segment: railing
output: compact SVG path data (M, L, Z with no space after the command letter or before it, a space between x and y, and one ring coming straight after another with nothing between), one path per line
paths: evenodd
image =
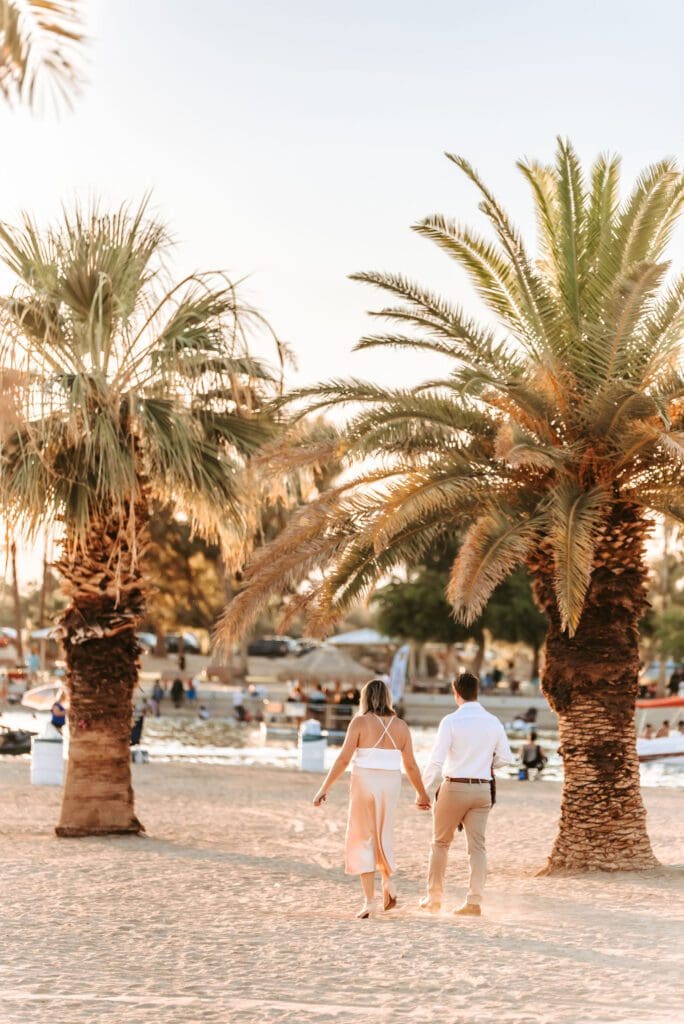
M358 711L358 706L346 704L331 704L320 702L309 702L307 706L307 717L320 721L322 726L325 730L346 732L351 720Z
M358 711L358 707L354 705L317 702L301 702L287 701L281 702L267 701L264 716L267 724L286 723L296 727L305 719L311 718L320 722L323 729L330 731L346 731L351 720Z

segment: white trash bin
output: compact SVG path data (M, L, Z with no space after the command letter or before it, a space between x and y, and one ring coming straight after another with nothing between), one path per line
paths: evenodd
M299 731L298 746L300 771L321 772L325 771L325 753L328 741L321 731L321 723L314 719L307 719L302 724Z
M62 785L64 773L63 742L61 738L33 737L31 743L31 783L37 785Z

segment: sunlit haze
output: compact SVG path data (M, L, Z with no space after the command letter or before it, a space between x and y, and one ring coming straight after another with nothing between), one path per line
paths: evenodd
M89 82L73 113L55 121L0 107L1 137L11 143L11 160L3 159L0 217L11 220L24 207L40 218L57 213L60 202L96 195L117 203L152 190L153 207L175 232L179 269L222 267L236 277L249 276L245 291L296 350L303 382L334 374L370 375L388 383L410 383L430 371L423 358L349 353L368 325L363 312L376 300L371 291L346 279L351 271L370 268L403 270L464 299L470 294L460 273L447 258L410 231L411 222L435 210L478 224L475 191L443 157L444 149L466 154L497 191L515 219L531 233L531 210L526 188L513 164L523 154L551 160L556 134L569 135L585 160L605 149L622 153L626 183L648 162L681 151L684 8L673 0L644 6L627 0L565 5L526 0L524 4L428 0L420 5L402 0L353 0L341 6L306 0L288 2L206 0L191 12L178 0L164 3L94 0L86 5L91 36Z
M461 273L445 256L410 231L410 223L435 210L481 226L475 191L443 156L445 149L465 154L478 168L528 235L532 235L531 204L514 160L525 155L552 160L556 134L569 135L585 161L605 149L623 154L623 184L627 185L647 162L681 152L684 8L673 0L644 5L625 0L564 4L499 2L351 0L342 6L304 0L288 2L207 0L190 10L178 0L159 4L134 0L88 2L89 81L73 112L55 120L0 106L0 130L8 154L2 162L1 218L12 221L23 208L42 220L57 214L61 203L96 195L113 204L151 192L153 208L170 226L177 240L177 270L224 268L235 278L248 277L243 291L296 351L300 371L290 379L307 382L333 375L369 376L388 385L409 384L432 373L430 360L414 354L351 353L356 339L370 327L363 312L377 300L370 290L347 279L349 272L368 268L401 270L478 307ZM679 235L671 249L681 264L684 241Z

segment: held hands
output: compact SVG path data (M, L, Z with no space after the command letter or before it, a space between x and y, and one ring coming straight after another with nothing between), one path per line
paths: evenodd
M416 795L415 803L417 808L422 811L429 811L431 808L431 801L429 795L424 791Z
M321 789L315 795L312 802L315 807L319 807L327 798L327 793Z

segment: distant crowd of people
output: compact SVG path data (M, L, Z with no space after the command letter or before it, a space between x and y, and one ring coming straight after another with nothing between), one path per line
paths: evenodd
M264 717L260 710L269 695L267 689L264 685L252 684L248 687L240 686L233 694L233 706L235 718L242 723L254 719L259 721Z
M497 666L485 672L481 682L483 692L500 689L505 686L511 695L516 695L520 693L521 689L521 681L517 677L513 660L509 661L506 667L506 672Z
M181 708L186 701L193 705L198 696L196 683L194 679L183 680L180 676L176 676L169 685L168 680L157 679L154 684L150 696L147 701L148 709L155 717L160 717L163 700L169 697L175 709Z
M294 702L359 706L360 702L361 692L358 686L346 687L340 682L333 682L325 688L321 682L315 683L311 691L307 692L306 687L298 681L294 681L290 688L287 701ZM381 677L385 683L389 682L388 677Z
M164 702L169 699L175 709L180 709L187 701L190 706L198 705L198 691L195 679L184 679L177 675L172 681L157 678L148 697L140 689L140 698L135 705L132 744L140 740L134 738L142 733L142 722L147 714L157 718L161 716ZM197 717L201 720L207 720L210 716L210 712L206 705L199 703Z
M321 708L325 705L359 707L361 692L357 686L344 686L339 682L331 682L327 687L318 681L309 690L299 679L290 682L286 703L291 705L300 704L308 705L308 713L315 717L316 706ZM266 687L253 684L248 687L239 687L233 694L233 708L235 717L239 722L260 721L263 717L263 705L268 696Z
M669 720L664 720L657 730L650 724L645 725L641 734L641 738L646 739L651 739L666 738L673 734L670 725ZM677 733L684 735L684 719L677 722Z

